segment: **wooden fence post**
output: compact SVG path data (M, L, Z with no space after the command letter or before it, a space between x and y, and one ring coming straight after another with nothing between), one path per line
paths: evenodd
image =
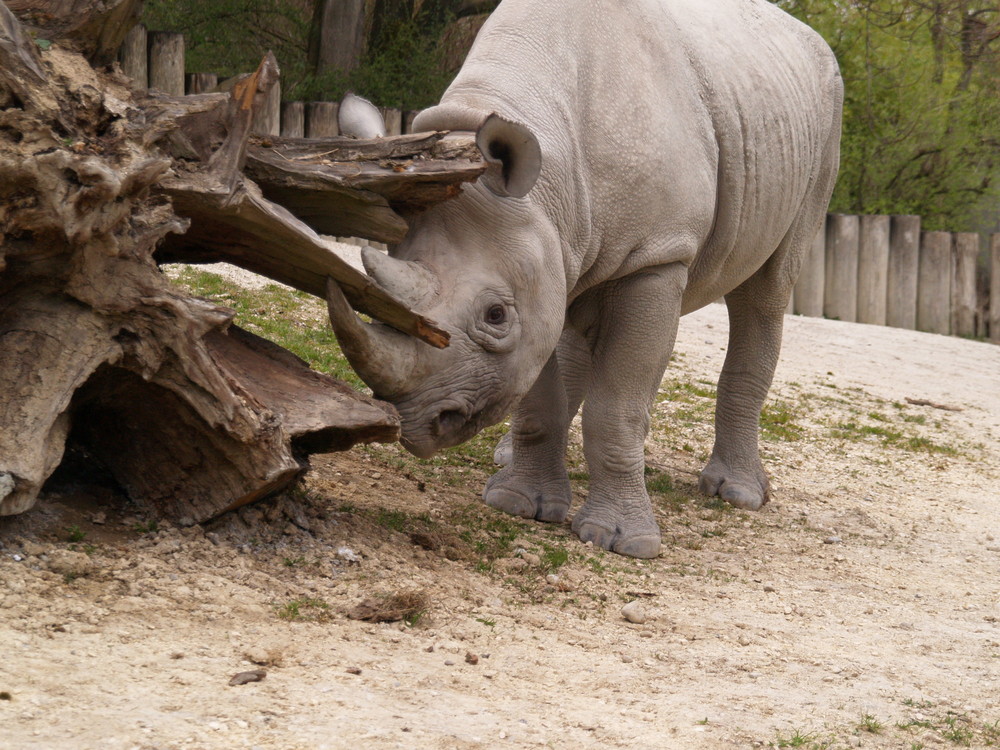
M279 135L280 131L281 103L281 83L279 79L271 87L267 93L264 106L255 112L252 125L252 132L259 135Z
M951 313L952 259L952 238L950 233L940 231L922 232L919 261L917 307L917 330L948 335L950 333Z
M408 110L403 113L402 132L404 134L409 134L413 132L412 125L413 121L419 112L419 110Z
M303 138L305 133L305 106L303 102L299 101L285 102L281 104L281 121L280 134L284 137Z
M990 240L990 281L989 304L989 339L1000 344L1000 234L992 234Z
M980 238L978 233L956 233L953 237L953 268L951 294L952 309L951 330L952 335L972 337L976 335L977 289L976 285L977 263L980 250Z
M387 136L402 135L402 114L401 110L393 108L384 108L382 112L384 122Z
M828 218L825 257L825 274L824 315L828 318L851 322L856 321L857 303L859 216L838 214L830 214Z
M806 248L794 292L794 311L798 314L813 317L822 317L824 305L825 252L826 240L826 219L824 218L812 243Z
M891 222L889 258L887 277L887 296L886 325L915 331L917 324L917 299L921 218L918 215L892 216Z
M860 217L858 260L858 299L857 322L883 326L886 325L888 265L889 261L890 233L891 217L880 215L868 215Z
M126 35L119 53L119 58L123 72L135 82L137 88L143 89L148 88L149 82L148 68L147 33L146 26L137 23Z
M149 88L159 90L165 93L177 96L184 96L184 48L184 37L181 33L158 31L149 32L149 60L148 64Z
M339 135L338 116L339 104L335 102L311 102L306 105L305 130L305 138L319 138Z
M213 91L218 85L218 75L213 73L195 73L186 75L186 92L190 95L207 93Z

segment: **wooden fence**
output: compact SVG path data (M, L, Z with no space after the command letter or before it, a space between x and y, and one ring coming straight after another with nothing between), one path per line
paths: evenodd
M830 213L804 259L789 310L797 314L961 336L989 338L1000 343L1000 234L990 235L988 256L983 254L981 234L922 231L919 216L856 216Z
M184 35L176 32L148 31L138 24L128 34L119 53L119 58L123 71L139 85L176 95L195 94L218 90L226 90L226 82L213 73L185 74ZM316 138L339 135L338 116L339 103L327 101L313 102L291 101L282 102L280 82L270 90L268 105L254 121L254 131L263 135ZM382 111L388 135L408 133L416 112L383 107Z
M990 236L988 256L983 257L979 233L922 232L920 216L858 216L830 214L806 256L788 310L798 314L953 335L983 337L1000 343L1000 233ZM150 31L138 25L127 36L119 55L124 72L139 84L176 95L201 93L226 86L213 73L185 74L183 34L171 32ZM281 102L280 83L272 88L269 105L254 122L257 133L293 137L321 137L338 135L337 102ZM415 113L382 109L389 135L408 133Z

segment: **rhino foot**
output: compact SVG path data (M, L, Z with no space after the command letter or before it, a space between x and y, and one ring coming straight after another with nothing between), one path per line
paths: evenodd
M718 496L734 507L747 510L758 510L769 501L769 481L762 467L758 466L756 470L741 473L732 470L722 461L713 456L701 475L699 481L699 491L708 496Z
M658 557L661 545L661 535L646 498L636 502L637 507L626 510L626 503L614 502L602 502L591 497L575 516L572 523L572 529L583 542L591 542L596 546L625 556L645 559ZM644 503L646 509L640 509Z
M570 507L572 496L568 479L563 469L563 475L557 479L538 480L525 473L516 472L509 466L500 470L489 479L483 493L483 500L489 506L519 517L557 523L565 521Z

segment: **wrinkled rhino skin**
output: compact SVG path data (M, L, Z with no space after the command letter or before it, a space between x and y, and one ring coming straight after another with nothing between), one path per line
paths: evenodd
M649 558L659 553L660 535L644 485L644 446L650 410L672 350L679 317L725 295L731 323L729 348L718 386L715 446L699 483L702 491L742 508L758 509L768 500L768 481L758 455L758 419L778 358L783 315L805 250L824 216L836 176L839 154L842 84L833 54L818 35L764 0L504 0L483 28L465 64L439 104L418 115L415 130L475 130L492 169L459 197L418 216L407 239L392 252L401 272L422 270L409 295L423 313L449 329L453 344L441 352L376 325L366 334L331 297L331 318L352 362L379 395L394 401L402 417L404 445L421 457L467 439L514 408L507 465L488 481L485 503L518 516L562 523L570 511L571 492L564 464L568 425L582 403L584 447L590 474L589 497L571 521L579 538L624 555ZM405 292L399 276L374 267L373 274Z

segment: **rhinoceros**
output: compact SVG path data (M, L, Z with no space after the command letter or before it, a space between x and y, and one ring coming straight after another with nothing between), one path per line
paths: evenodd
M570 512L571 491L564 463L568 429L582 403L583 446L590 473L588 500L573 515L572 530L584 541L627 556L646 558L659 554L661 538L644 483L644 446L652 407L674 344L679 317L725 296L730 322L729 346L718 385L714 451L700 478L700 489L743 509L759 509L768 499L768 479L758 453L759 416L779 355L783 317L803 254L824 217L838 168L843 87L835 57L818 34L764 0L504 0L483 26L463 66L439 103L418 115L413 130L475 131L488 171L458 197L424 212L389 256L366 253L366 269L380 284L450 331L451 346L439 351L388 327L359 320L335 285L327 294L333 327L350 362L377 395L394 403L401 417L403 445L419 457L462 442L512 413L510 463L489 479L483 494L485 504L518 516L562 523Z

